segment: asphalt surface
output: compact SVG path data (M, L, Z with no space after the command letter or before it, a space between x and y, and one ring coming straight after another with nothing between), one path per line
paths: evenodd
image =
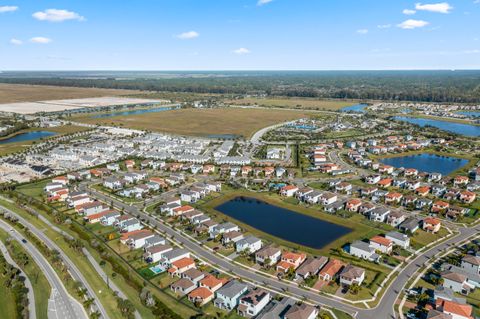
M3 221L0 220L0 227L9 233L11 237L19 242L26 250L42 271L47 279L52 289L49 301L48 302L48 318L55 319L75 319L88 318L82 305L72 297L70 296L62 282L50 264L42 254L37 250L35 246L28 242L24 243L22 242L23 236L15 230L12 231L12 227Z
M169 236L199 257L220 268L225 271L231 272L240 277L247 279L260 286L267 286L280 292L286 292L301 299L305 298L320 305L326 305L340 310L350 314L356 318L362 319L381 318L397 318L393 308L396 301L406 284L423 265L431 258L440 252L445 250L450 246L462 241L476 234L480 231L480 226L476 226L471 228L458 228L459 234L452 237L445 241L422 252L400 271L389 286L385 290L377 306L369 309L361 308L355 306L308 290L303 289L294 284L263 275L257 273L233 263L217 255L198 244L193 240L166 225L161 221L145 213L138 207L125 204L113 198L114 205L120 209L124 209L125 212L135 216L139 215L152 226L156 226L158 230L164 232ZM113 199L108 196L91 189L88 190L94 196L103 201L110 203Z
M10 255L7 249L7 248L1 240L0 243L0 250L1 252L4 256L6 261L11 265L19 269L21 274L25 279L24 284L25 282L25 286L28 290L27 296L28 300L28 304L29 316L30 319L35 319L36 317L35 297L34 294L33 287L28 277L13 259ZM2 226L1 224L0 227Z
M57 246L53 240L52 240L41 231L19 215L3 206L0 206L3 210L16 217L19 221L22 224L26 227L35 235L47 245L50 249L58 251L63 261L68 268L69 272L75 280L81 282L87 291L87 293L90 297L94 299L93 309L100 311L101 318L105 319L109 318L103 306L100 302L95 292L91 287L88 282L83 275L76 266L62 250ZM80 318L85 318L83 317L77 317ZM83 311L83 305L82 308Z

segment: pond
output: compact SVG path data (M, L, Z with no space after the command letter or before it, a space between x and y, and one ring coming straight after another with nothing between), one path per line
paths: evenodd
M450 157L427 153L422 153L422 154L385 158L378 159L381 163L399 168L400 167L417 169L420 172L426 172L431 173L435 172L440 173L443 175L447 175L456 170L461 168L468 163L468 160L455 157Z
M475 117L473 118L480 117L480 111L462 111L457 113L470 117Z
M173 107L157 107L155 108L130 110L107 113L99 114L93 116L90 118L106 118L119 116L138 115L148 113L153 113L167 111L172 110L177 108Z
M11 143L28 141L37 140L41 138L53 136L57 134L58 133L47 131L33 131L31 132L27 132L18 134L9 138L0 140L0 144L6 144Z
M340 111L345 112L351 112L349 111L356 112L366 112L365 108L369 105L367 104L358 104L354 105L341 108Z
M287 241L316 249L321 249L330 243L352 231L350 228L328 222L283 208L269 204L263 201L254 198L239 196L216 207L215 209L222 213L261 231Z
M439 120L421 118L405 117L399 116L395 116L394 119L418 125L422 127L427 126L431 126L443 130L462 135L475 137L480 135L480 126L459 123Z

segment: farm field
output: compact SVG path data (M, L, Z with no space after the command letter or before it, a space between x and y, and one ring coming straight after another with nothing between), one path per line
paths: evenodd
M60 87L56 86L27 85L17 84L8 84L0 83L0 104L6 103L29 102L49 100L81 98L86 98L108 96L114 96L138 94L141 91L127 90L106 89L90 88Z
M201 136L231 134L245 137L249 137L261 128L275 124L309 116L312 113L285 110L249 109L224 108L219 109L183 109L170 111L137 115L123 116L114 117L106 119L96 119L89 117L79 117L75 119L81 122L108 125L114 125L129 128L155 131L182 135Z
M269 107L276 107L293 108L322 110L335 111L347 106L355 105L360 101L352 100L324 100L308 98L285 98L281 97L279 98L268 98L264 99L260 98L247 98L235 100L230 100L225 102L228 103L238 105L255 105Z

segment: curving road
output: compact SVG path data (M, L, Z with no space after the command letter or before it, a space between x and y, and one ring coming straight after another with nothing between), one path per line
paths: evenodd
M9 233L14 240L18 241L23 246L43 272L52 289L48 307L48 318L53 319L76 319L89 318L82 305L72 297L70 296L62 282L50 264L35 246L28 242L24 243L22 242L23 236L19 233L8 224L0 219L0 227Z
M95 292L91 287L88 282L83 275L76 266L64 252L59 248L57 244L42 232L22 217L14 212L5 207L0 205L1 209L18 218L19 222L29 229L29 230L51 249L53 250L57 250L62 258L63 261L68 268L69 272L75 280L81 282L87 290L88 295L94 299L94 305L96 309L100 312L101 316L105 319L109 318L103 306L100 302Z
M0 243L0 250L3 255L8 263L13 266L20 270L21 275L25 278L25 282L24 280L25 285L28 290L28 301L29 319L35 319L36 317L35 297L34 294L33 287L29 278L28 277L13 259L9 253L7 248L1 240ZM7 230L2 227L2 224L0 224L0 228L4 229L6 232Z
M385 290L378 305L369 309L359 308L353 305L307 290L301 288L296 285L263 275L240 266L229 261L206 249L196 242L182 233L172 229L161 221L145 213L137 207L127 205L117 200L113 199L115 206L119 209L123 209L127 212L135 216L140 215L142 219L149 222L151 226L156 226L158 230L163 231L169 236L173 236L175 240L183 245L197 256L226 271L229 271L260 285L266 285L279 291L286 291L300 298L307 298L312 301L322 305L327 305L353 315L357 318L361 319L382 318L397 318L393 307L403 288L406 284L414 275L427 261L440 252L446 250L450 246L462 241L480 232L480 226L468 228L459 228L457 235L451 237L445 241L427 249L411 260L411 262L401 269L390 285ZM112 198L107 196L92 189L88 190L99 199L106 202L111 202Z

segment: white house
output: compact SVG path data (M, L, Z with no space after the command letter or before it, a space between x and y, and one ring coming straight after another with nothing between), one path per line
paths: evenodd
M253 317L258 315L270 301L271 297L270 293L265 290L260 288L256 288L248 293L240 299L240 303L237 309L238 315L245 317Z
M255 253L256 252L262 248L262 241L258 238L254 236L248 236L236 242L236 252L238 253L242 252L247 251L251 253Z
M393 242L393 244L403 248L406 249L408 249L410 245L410 240L409 236L406 235L395 231L391 231L385 235L385 238Z

